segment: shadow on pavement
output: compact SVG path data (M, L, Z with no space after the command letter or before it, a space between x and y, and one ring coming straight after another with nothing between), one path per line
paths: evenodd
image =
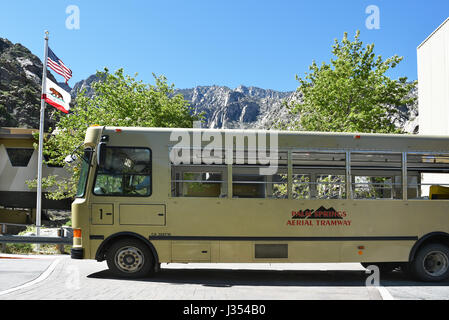
M213 287L252 286L306 286L314 287L345 286L350 287L365 286L366 280L369 275L362 271L346 271L342 270L324 271L307 270L303 271L292 271L284 270L280 271L270 270L234 270L212 269L161 269L161 271L146 278L134 279L119 278L112 274L108 269L88 275L88 278L107 279L160 283L183 284L196 284ZM392 286L449 286L449 281L434 283L417 282L412 280L405 274L399 271L381 275L380 285L385 287Z

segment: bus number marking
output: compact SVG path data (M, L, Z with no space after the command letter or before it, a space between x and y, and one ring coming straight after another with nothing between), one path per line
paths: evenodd
M171 236L171 233L150 233L150 237L153 236Z

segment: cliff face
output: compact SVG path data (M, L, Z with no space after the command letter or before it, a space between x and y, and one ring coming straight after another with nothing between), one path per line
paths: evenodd
M39 128L41 84L42 80L42 71L43 65L40 59L34 55L26 48L20 44L14 44L6 39L0 38L0 126L10 127ZM55 125L57 114L53 115L54 111L47 108L46 117L46 128ZM56 79L48 72L48 78L56 83Z
M280 119L289 119L289 115L284 103L293 101L301 103L301 95L296 92L282 92L254 87L240 86L234 89L223 86L200 86L189 89L177 89L174 93L180 93L190 102L195 112L205 112L204 127L213 128L272 128L274 123ZM0 126L35 128L39 128L39 117L42 67L42 62L26 48L19 44L14 44L7 40L0 38ZM416 105L400 108L400 116L395 121L396 125L411 133L417 133L418 106ZM72 89L64 84L58 83L75 97L79 91L85 90L87 96L93 96L92 82L100 81L95 74L86 79L76 83ZM55 109L47 108L46 119L46 130L49 126L53 127L61 113ZM57 81L49 72L48 76L53 82ZM417 91L409 93L417 97Z
M240 86L236 89L220 86L202 86L189 89L176 90L176 93L181 93L186 100L190 101L192 106L196 112L205 112L205 126L209 128L257 128L268 127L272 126L273 116L283 108L283 101L291 96L294 92L280 92L253 87Z

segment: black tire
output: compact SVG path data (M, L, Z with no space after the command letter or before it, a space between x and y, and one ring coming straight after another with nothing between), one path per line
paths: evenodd
M444 280L449 277L449 249L447 246L437 243L431 243L433 244L428 244L419 249L413 261L409 265L410 272L417 280L429 282L436 282Z
M154 258L149 247L140 240L131 238L117 240L107 249L106 258L108 267L113 274L119 277L126 278L141 278L149 275L153 269L154 263Z

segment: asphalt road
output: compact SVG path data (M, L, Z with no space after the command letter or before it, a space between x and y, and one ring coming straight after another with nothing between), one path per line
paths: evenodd
M7 290L32 281L40 276L51 264L54 259L46 257L16 256L18 255L0 255L0 292Z
M206 300L362 300L401 299L449 299L449 282L434 284L411 281L399 272L381 276L379 286L365 286L368 275L360 264L163 264L161 272L145 279L133 280L116 279L108 270L105 262L100 263L89 260L73 260L66 256L33 256L33 259L12 259L0 254L0 300L17 299L31 299L35 300L60 299L108 299Z

